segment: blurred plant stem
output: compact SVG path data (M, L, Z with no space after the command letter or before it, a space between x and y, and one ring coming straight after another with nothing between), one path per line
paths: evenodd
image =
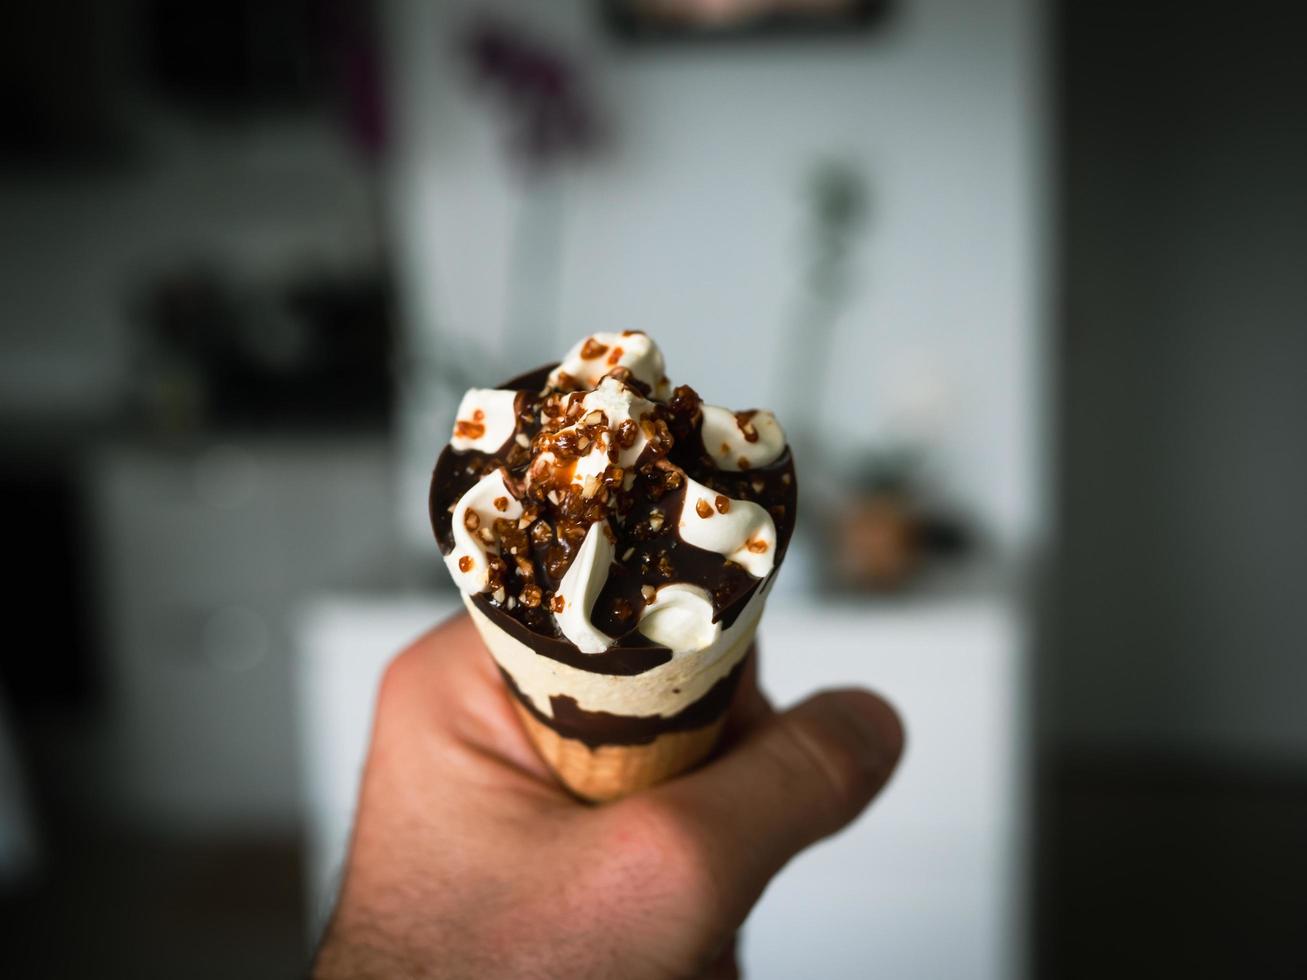
M822 393L826 391L834 330L853 290L852 256L865 224L868 206L866 178L849 163L830 159L815 166L807 182L808 218L803 247L803 274L797 306L784 346L785 355L779 362L776 386L786 428L811 467L824 452L819 437Z

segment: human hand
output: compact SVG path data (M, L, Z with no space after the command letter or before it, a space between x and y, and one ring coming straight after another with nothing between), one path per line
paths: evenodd
M341 896L314 965L315 978L620 977L635 980L736 976L733 936L772 877L800 850L849 824L885 785L901 753L903 737L897 715L884 701L865 691L826 692L778 715L758 690L752 656L730 711L726 751L697 771L609 805L580 804L553 779L522 729L496 668L467 616L459 616L423 636L391 663L383 679Z

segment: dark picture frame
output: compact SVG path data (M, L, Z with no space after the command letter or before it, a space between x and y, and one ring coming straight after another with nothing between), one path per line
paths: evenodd
M735 42L744 40L790 38L830 38L868 32L880 24L890 4L888 0L817 0L805 3L800 0L740 0L737 15L731 15L729 10L717 17L695 11L695 0L597 0L603 21L612 35L625 42L637 44L668 42L687 43Z

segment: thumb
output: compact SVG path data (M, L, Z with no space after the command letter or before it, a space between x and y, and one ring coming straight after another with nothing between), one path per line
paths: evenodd
M889 780L903 749L903 728L895 711L885 700L865 690L843 690L820 693L788 711L771 716L730 751L706 767L652 790L696 839L712 863L718 889L743 918L771 878L800 850L846 826L863 811Z

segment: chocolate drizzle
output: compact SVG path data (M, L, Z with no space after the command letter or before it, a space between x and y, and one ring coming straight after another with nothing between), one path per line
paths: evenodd
M546 500L523 498L529 510L521 525L504 531L517 550L515 556L505 553L498 581L504 591L473 596L476 607L501 628L543 656L585 671L623 676L642 674L671 660L671 651L648 640L636 627L649 589L674 582L698 585L710 595L715 620L728 629L765 581L753 577L736 563L683 541L676 528L686 496L685 475L729 498L755 502L769 511L777 528L773 575L784 558L794 527L797 493L792 456L788 448L770 465L736 472L720 469L703 447L698 395L682 386L665 403L657 401L649 424L660 426L670 447L652 453L652 440L633 468L635 479L629 490L616 485L604 511L614 539L614 561L590 617L596 628L617 639L611 648L599 654L583 654L559 631L548 606L576 549L595 508L588 507L584 516ZM503 388L517 391L515 432L494 454L445 448L434 467L428 508L436 540L443 554L453 551L452 512L455 503L481 478L501 466L515 495L523 492L536 447L551 438L542 421L549 397L558 398L547 384L552 364L510 380ZM512 599L535 585L545 600L531 604ZM649 395L648 386L618 373L623 382ZM568 719L570 709L564 703L555 713Z
M672 660L672 651L648 640L636 629L618 638L616 643L602 653L584 654L563 636L545 636L528 628L502 608L496 605L483 593L470 597L476 608L507 633L539 654L577 669L589 672L621 676L638 675Z
M627 716L583 710L573 698L561 695L550 696L550 702L553 718L543 714L521 691L512 676L500 667L500 671L510 692L536 719L562 736L580 741L593 748L603 745L631 745L652 743L660 734L704 728L720 718L730 703L746 664L753 653L752 646L741 660L701 697L671 716Z

